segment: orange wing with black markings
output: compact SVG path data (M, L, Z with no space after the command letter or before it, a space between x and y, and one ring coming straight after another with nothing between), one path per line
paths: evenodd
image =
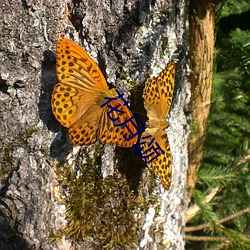
M161 182L165 189L169 189L171 181L172 167L172 161L170 147L167 135L164 129L168 127L168 122L167 124L166 118L169 112L172 100L174 88L175 70L175 66L173 61L170 61L167 65L165 69L160 73L158 77L154 77L150 79L148 79L145 85L143 96L144 100L144 105L147 111L147 115L149 119L147 128L143 133L141 138L151 135L153 137L145 139L141 139L141 142L146 141L147 146L150 142L151 138L155 138L155 140L163 151L163 152L152 161L154 155L148 157L147 162L149 162L148 166L153 168L160 178ZM146 153L149 155L154 152L152 150ZM142 153L146 151L145 147L142 148ZM151 162L148 161L152 160Z
M121 126L117 126L108 119L107 114L109 110L108 106L99 107L106 102L105 97L112 98L118 97L114 88L109 90L105 79L100 69L90 56L79 46L75 43L65 38L61 38L58 42L56 51L57 55L57 73L59 82L55 87L52 96L52 110L57 120L64 126L68 128L69 135L72 141L76 145L90 145L98 141L109 144L114 144L123 147L131 147L137 140L137 135L128 141L124 139L123 135L131 136L125 125ZM111 101L109 105L115 104L119 102L124 113L120 115L113 112L113 116L119 116L119 121L123 122L132 117L132 112L119 100ZM128 125L133 132L135 129L129 122Z

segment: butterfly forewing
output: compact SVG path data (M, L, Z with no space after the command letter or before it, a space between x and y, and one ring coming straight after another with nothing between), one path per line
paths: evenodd
M55 87L52 96L52 110L56 117L59 122L64 126L68 128L70 127L78 121L88 118L88 114L92 115L99 111L100 107L96 104L98 101L99 97L103 93L98 90L94 93L87 93L80 89L73 87L68 86L61 83L58 83Z
M107 84L105 79L100 69L96 64L82 48L73 42L65 38L60 38L57 44L57 71L58 77L60 82L62 82L66 85L80 89L84 90L86 92L91 92L95 89L108 90Z
M52 97L52 110L55 115L55 116L60 123L64 126L68 128L72 125L72 119L77 110L77 105L73 102L73 98L78 94L78 90L74 88L70 87L67 87L61 84L57 84L54 89Z
M174 62L170 61L167 65L165 69L160 73L158 77L154 77L147 80L145 84L144 93L143 91L144 105L146 109L146 110L157 115L158 118L162 118L167 116L171 105L174 88L175 68Z

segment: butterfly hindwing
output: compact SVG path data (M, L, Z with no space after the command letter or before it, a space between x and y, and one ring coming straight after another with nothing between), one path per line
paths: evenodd
M87 146L92 144L96 142L97 140L97 131L98 125L97 127L95 123L82 122L81 124L76 124L76 125L69 128L69 135L71 140L74 144L75 145L83 145Z
M119 100L112 100L109 105L112 107L119 105L118 110L123 111L121 112L115 110L113 111L107 106L105 107L106 111L102 114L100 130L99 134L100 142L108 144L115 144L121 147L130 147L137 142L138 136L136 133L137 131L133 124L133 122L136 126L136 122L132 115L131 111ZM132 118L132 122L127 121ZM132 133L131 135L130 130Z
M164 130L158 129L154 134L150 129L148 127L142 135L142 138L151 135L153 136L146 139L141 139L141 142L145 142L144 146L145 145L148 145L142 148L142 153L145 157L148 155L152 154L152 155L146 158L148 168L153 168L159 177L163 186L165 189L169 189L171 181L172 167L172 161L171 156L170 147L167 135ZM151 141L154 138L158 145L154 144L151 145L155 147L156 148L159 146L161 148L156 151L160 154L154 159L153 159L156 155L156 153L152 150L154 149L149 150L145 156L144 152L149 149L147 146L150 145Z

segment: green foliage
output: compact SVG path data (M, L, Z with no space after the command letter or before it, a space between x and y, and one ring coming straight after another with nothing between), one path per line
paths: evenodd
M248 0L223 0L220 6L218 7L222 8L222 10L220 14L221 17L225 17L234 14L240 14L249 10L250 10L250 5Z
M198 205L200 206L202 215L201 219L205 221L203 222L209 222L210 228L209 226L209 231L213 232L212 233L216 230L218 230L218 231L223 227L219 222L219 220L217 216L213 211L212 205L206 202L205 199L205 198L201 191L199 191L196 189L194 189L193 192L193 196Z
M241 210L249 207L250 185L249 165L250 159L249 137L250 131L250 26L248 30L242 30L238 28L232 30L226 35L218 28L216 47L216 72L214 76L212 102L210 115L207 127L207 132L204 146L203 159L198 176L196 190L193 191L194 203L198 204L201 209L200 213L189 223L192 226L208 223L207 226L198 232L198 236L214 236L206 241L205 237L198 243L187 241L187 249L250 249L250 241L247 237L250 230L250 223L249 212L237 216L237 213ZM240 14L250 9L249 1L241 1L229 0L222 8L221 17L233 14ZM210 203L207 203L205 199L207 191L215 187L219 187L219 191ZM233 214L236 216L224 221L222 219Z

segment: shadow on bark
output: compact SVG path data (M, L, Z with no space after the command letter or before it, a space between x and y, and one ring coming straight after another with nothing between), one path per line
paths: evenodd
M39 116L44 123L50 131L55 133L60 131L52 143L50 149L50 156L57 159L60 162L66 157L73 145L70 140L68 136L67 129L61 126L54 116L52 112L51 105L51 97L53 89L57 82L56 65L56 57L55 53L49 50L43 52L44 59L42 63L41 86L41 90L39 102L38 106L39 112Z
M19 250L21 249L30 250L35 248L31 248L27 242L26 242L22 236L16 233L17 232L16 227L19 226L14 224L17 223L13 221L13 225L11 225L9 224L10 218L6 218L4 214L0 210L0 249L5 250Z

